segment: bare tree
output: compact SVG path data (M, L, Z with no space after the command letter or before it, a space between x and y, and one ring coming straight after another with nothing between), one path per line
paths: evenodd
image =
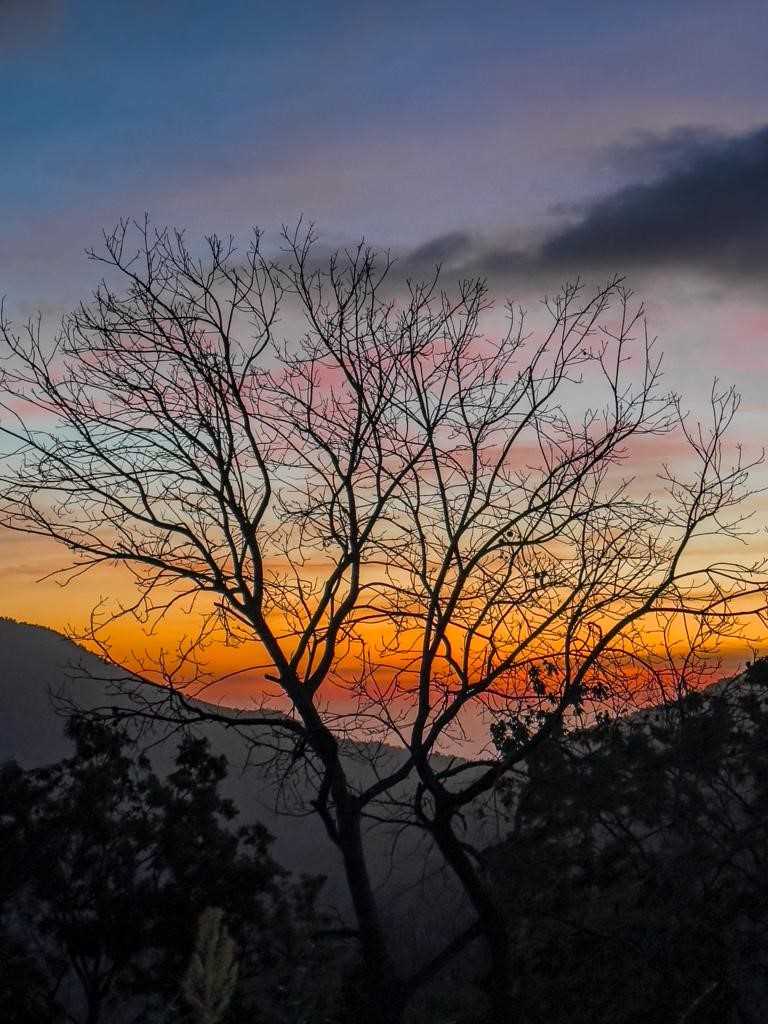
M748 464L737 447L729 464L725 436L739 405L735 392L713 388L711 425L693 424L662 385L660 365L642 311L617 277L590 295L576 282L547 304L544 335L529 335L522 312L511 307L501 336L483 333L491 305L484 280L463 281L451 294L432 281L393 286L390 262L363 245L317 261L312 230L285 231L283 259L264 257L258 233L245 254L213 235L195 256L180 233L125 222L105 238L104 252L89 254L107 273L91 300L66 317L52 347L45 344L37 321L18 332L3 314L5 434L15 446L3 475L2 521L8 528L56 539L72 552L75 573L103 564L126 566L135 576L137 604L120 612L156 622L180 602L195 602L206 641L256 643L264 682L278 685L290 711L242 715L191 704L182 686L169 688L176 709L266 731L272 751L311 764L316 787L313 805L341 854L357 920L372 1020L397 1020L408 993L479 933L488 939L496 1012L506 1007L510 937L478 860L462 835L463 814L552 731L641 698L676 627L718 639L738 633L743 616L758 614L763 606L764 563L702 560L694 543L707 535L738 542L747 531ZM397 976L367 868L361 833L366 816L419 825L431 835L476 910L477 921L409 979L391 982ZM672 436L686 443L689 455L680 474L666 466L650 491L625 474L636 440ZM373 784L355 788L339 750L344 735L394 742L406 751L397 764L379 765ZM433 757L482 714L493 724L499 750L470 763ZM283 324L301 323L284 341ZM167 663L167 682L181 679Z

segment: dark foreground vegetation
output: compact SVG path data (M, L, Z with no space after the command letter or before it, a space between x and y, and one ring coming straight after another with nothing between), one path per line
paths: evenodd
M187 736L179 744L174 770L161 781L126 730L84 717L74 717L66 728L75 745L75 755L48 767L25 771L11 761L0 769L0 1002L3 1020L27 1024L76 1020L85 1024L137 1021L215 1021L204 1000L197 1016L194 973L185 974L199 927L210 929L211 910L219 914L237 952L237 982L228 993L229 1018L273 1022L306 1019L313 996L301 982L318 963L315 939L320 923L313 907L321 879L290 880L269 854L272 837L260 825L236 826L236 808L218 792L226 771L225 758L212 755L205 740ZM207 1003L213 1008L226 980L213 964Z
M604 724L561 742L554 738L527 760L528 779L511 791L512 828L507 841L486 856L518 938L513 967L515 1006L511 1019L529 1022L689 1022L693 1024L750 1024L766 1020L768 1006L768 659L752 662L743 676L700 692L691 692L670 706Z
M509 1022L749 1024L764 1020L768 1007L768 660L757 660L742 676L669 705L541 743L504 792L509 836L483 855L484 868L516 939L508 974ZM206 742L187 735L179 745L175 770L160 780L126 729L82 717L69 720L75 755L47 768L25 771L13 763L3 766L0 793L0 995L4 1020L79 1022L338 1022L362 1019L355 995L358 968L347 944L337 943L314 907L320 880L291 881L269 855L270 837L261 826L236 826L236 809L217 792L226 772L225 759L211 754ZM470 1022L484 1015L485 961L477 960L473 984L459 986L448 968L412 1011L420 1020ZM496 744L515 743L514 732L496 728Z

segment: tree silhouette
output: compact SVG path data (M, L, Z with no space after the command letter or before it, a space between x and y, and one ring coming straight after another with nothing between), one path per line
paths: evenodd
M683 659L701 659L763 607L764 564L732 558L703 562L695 541L716 534L722 543L742 539L748 528L748 461L724 442L740 402L733 390L712 388L710 423L695 423L662 384L661 365L640 307L617 277L589 295L577 281L545 304L543 332L529 332L523 312L510 306L505 330L485 333L491 305L484 280L463 280L452 294L433 280L395 287L389 261L362 244L321 261L312 229L286 231L280 260L263 255L258 233L245 253L213 235L196 256L179 232L121 223L92 257L107 274L91 300L65 318L52 348L34 321L19 333L4 315L0 331L7 347L5 436L16 444L3 475L2 520L8 528L55 539L71 551L76 573L106 563L131 570L139 597L128 613L155 624L179 602L194 602L202 620L199 642L250 643L266 686L277 686L285 699L280 716L267 706L244 715L189 703L197 645L193 639L177 664L163 663L168 701L143 710L154 717L214 717L255 734L281 767L303 765L314 785L312 805L341 854L357 921L370 1020L396 1020L413 989L481 933L488 941L492 1012L513 1015L507 985L512 933L462 828L466 812L539 744L585 715L611 714L646 697L666 650L680 669L673 633L682 623L691 641ZM362 834L365 817L421 827L429 834L466 892L477 918L409 978L398 977L366 863ZM644 488L624 470L637 442L670 438L684 447L679 469L663 466L654 486ZM480 716L495 722L507 738L470 765L432 757ZM374 781L356 785L339 751L343 736L395 742L406 754L374 765ZM93 638L107 623L94 618Z
M265 996L290 973L281 962L301 946L301 932L313 926L312 905L318 882L286 883L286 873L269 856L270 835L259 825L234 827L235 808L217 792L226 771L225 758L211 755L204 740L186 736L180 743L174 771L162 782L124 729L86 718L74 718L67 726L76 746L74 756L44 768L25 771L12 762L2 767L0 793L0 923L5 941L4 983L12 988L3 1002L23 1019L24 1006L45 1007L36 1019L64 1019L95 1024L133 1006L146 1015L149 1005L164 1010L178 1001L179 980L193 943L198 917L207 906L215 905L233 931L250 970L258 979Z
M532 752L519 779L505 783L512 827L503 843L486 853L499 901L514 922L519 938L515 976L523 1019L611 1020L623 1024L642 1021L751 1022L765 1017L768 922L765 867L768 854L768 778L763 755L768 716L765 660L751 663L746 673L705 691L694 691L656 709L549 740Z

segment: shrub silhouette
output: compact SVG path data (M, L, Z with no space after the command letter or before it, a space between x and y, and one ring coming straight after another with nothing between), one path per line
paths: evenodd
M272 838L261 825L235 826L235 806L218 792L226 773L226 759L211 755L206 740L185 735L178 748L175 770L161 781L124 729L84 717L71 720L67 728L77 747L74 756L44 768L26 772L13 762L0 768L0 925L6 962L19 977L6 981L8 1006L18 996L19 1021L25 1004L44 1005L50 1021L64 1008L83 1022L113 1021L116 1007L130 1004L163 1007L178 1001L178 987L191 951L198 917L211 904L221 908L250 973L258 975L265 1000L292 967L289 960L314 920L313 903L321 881L312 878L293 884L268 853ZM21 964L34 973L34 984L22 979Z

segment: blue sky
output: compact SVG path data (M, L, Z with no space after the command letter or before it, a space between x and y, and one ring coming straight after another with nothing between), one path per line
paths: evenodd
M690 123L736 132L758 125L768 92L768 9L764 4L567 2L371 3L117 2L113 0L0 0L0 131L6 141L0 171L2 230L28 248L43 244L49 257L37 259L38 268L60 253L68 259L92 240L99 224L144 211L201 230L242 228L256 222L270 229L304 211L334 241L365 234L388 245L412 247L451 230L503 228L523 233L552 224L552 210L619 185L629 169L615 166L610 150L639 133L662 133Z
M568 0L454 3L301 3L81 0L0 0L0 290L19 314L58 312L89 292L95 274L81 253L121 216L151 215L156 222L186 226L192 236L212 231L242 233L259 224L275 242L279 225L303 215L316 221L323 241L333 247L364 236L420 268L437 253L450 271L491 272L500 290L533 297L560 277L627 270L654 308L675 368L695 363L703 379L717 370L724 344L733 349L734 314L752 325L747 347L759 357L763 350L761 282L768 249L768 204L760 203L760 175L767 174L768 4L761 2L572 2ZM664 236L667 209L700 231L686 233L671 253ZM610 266L599 265L601 251L612 253Z

